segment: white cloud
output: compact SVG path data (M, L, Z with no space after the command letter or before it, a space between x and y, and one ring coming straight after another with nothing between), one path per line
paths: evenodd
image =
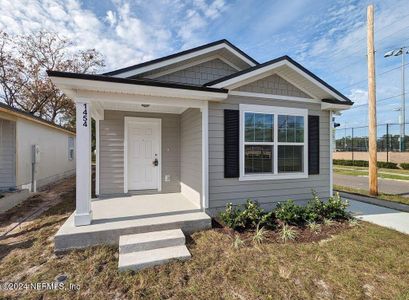
M117 18L116 13L111 10L108 10L106 14L106 18L105 18L110 25L110 26L114 26L117 22Z
M348 96L354 103L356 105L360 105L368 103L368 92L367 90L357 89L352 89L350 94Z
M198 0L183 1L179 0L158 0L133 2L125 0L113 0L114 7L104 12L102 16L97 16L96 12L85 9L78 0L18 0L2 0L0 8L0 30L4 30L10 34L25 34L42 30L55 31L76 43L75 49L95 48L101 52L105 57L108 70L120 67L124 67L176 51L203 42L202 36L210 21L218 18L225 9L225 4L223 0L204 1Z

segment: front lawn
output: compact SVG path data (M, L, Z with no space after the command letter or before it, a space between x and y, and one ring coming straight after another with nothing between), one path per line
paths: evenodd
M297 240L285 243L278 238L267 238L260 243L253 242L251 234L237 233L221 228L195 233L186 240L193 259L185 262L176 262L135 273L118 274L117 269L117 247L96 247L69 252L58 256L53 253L52 237L74 208L74 195L72 185L65 195L66 201L56 205L27 226L0 241L0 282L15 282L26 283L53 282L58 275L66 274L65 288L71 283L80 287L80 291L66 290L45 291L39 290L0 291L0 298L38 299L42 298L83 299L161 299L165 298L184 299L323 299L339 298L348 299L377 298L389 299L394 298L409 299L409 236L368 223L351 224L345 223L343 228L327 227L318 239ZM238 234L243 243L236 243ZM7 223L3 218L0 224Z

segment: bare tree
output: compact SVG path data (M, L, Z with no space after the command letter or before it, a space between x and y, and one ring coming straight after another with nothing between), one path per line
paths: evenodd
M53 122L57 122L63 125L72 126L74 114L74 105L72 100L68 98L54 86L46 74L46 70L52 70L82 73L94 73L105 65L102 55L94 49L80 50L73 51L75 44L55 33L47 32L40 32L30 35L10 36L4 32L0 32L0 84L2 91L0 91L0 99L9 105L31 113Z

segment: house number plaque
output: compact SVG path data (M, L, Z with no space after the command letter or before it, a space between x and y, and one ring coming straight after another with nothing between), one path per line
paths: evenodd
M83 127L87 127L88 122L88 118L87 105L88 104L84 103L83 118Z

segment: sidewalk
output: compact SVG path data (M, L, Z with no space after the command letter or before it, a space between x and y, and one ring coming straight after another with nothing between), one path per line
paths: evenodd
M369 197L362 196L346 193L340 193L341 197L349 200L349 211L359 219L401 232L409 235L409 205L407 205L391 202Z

